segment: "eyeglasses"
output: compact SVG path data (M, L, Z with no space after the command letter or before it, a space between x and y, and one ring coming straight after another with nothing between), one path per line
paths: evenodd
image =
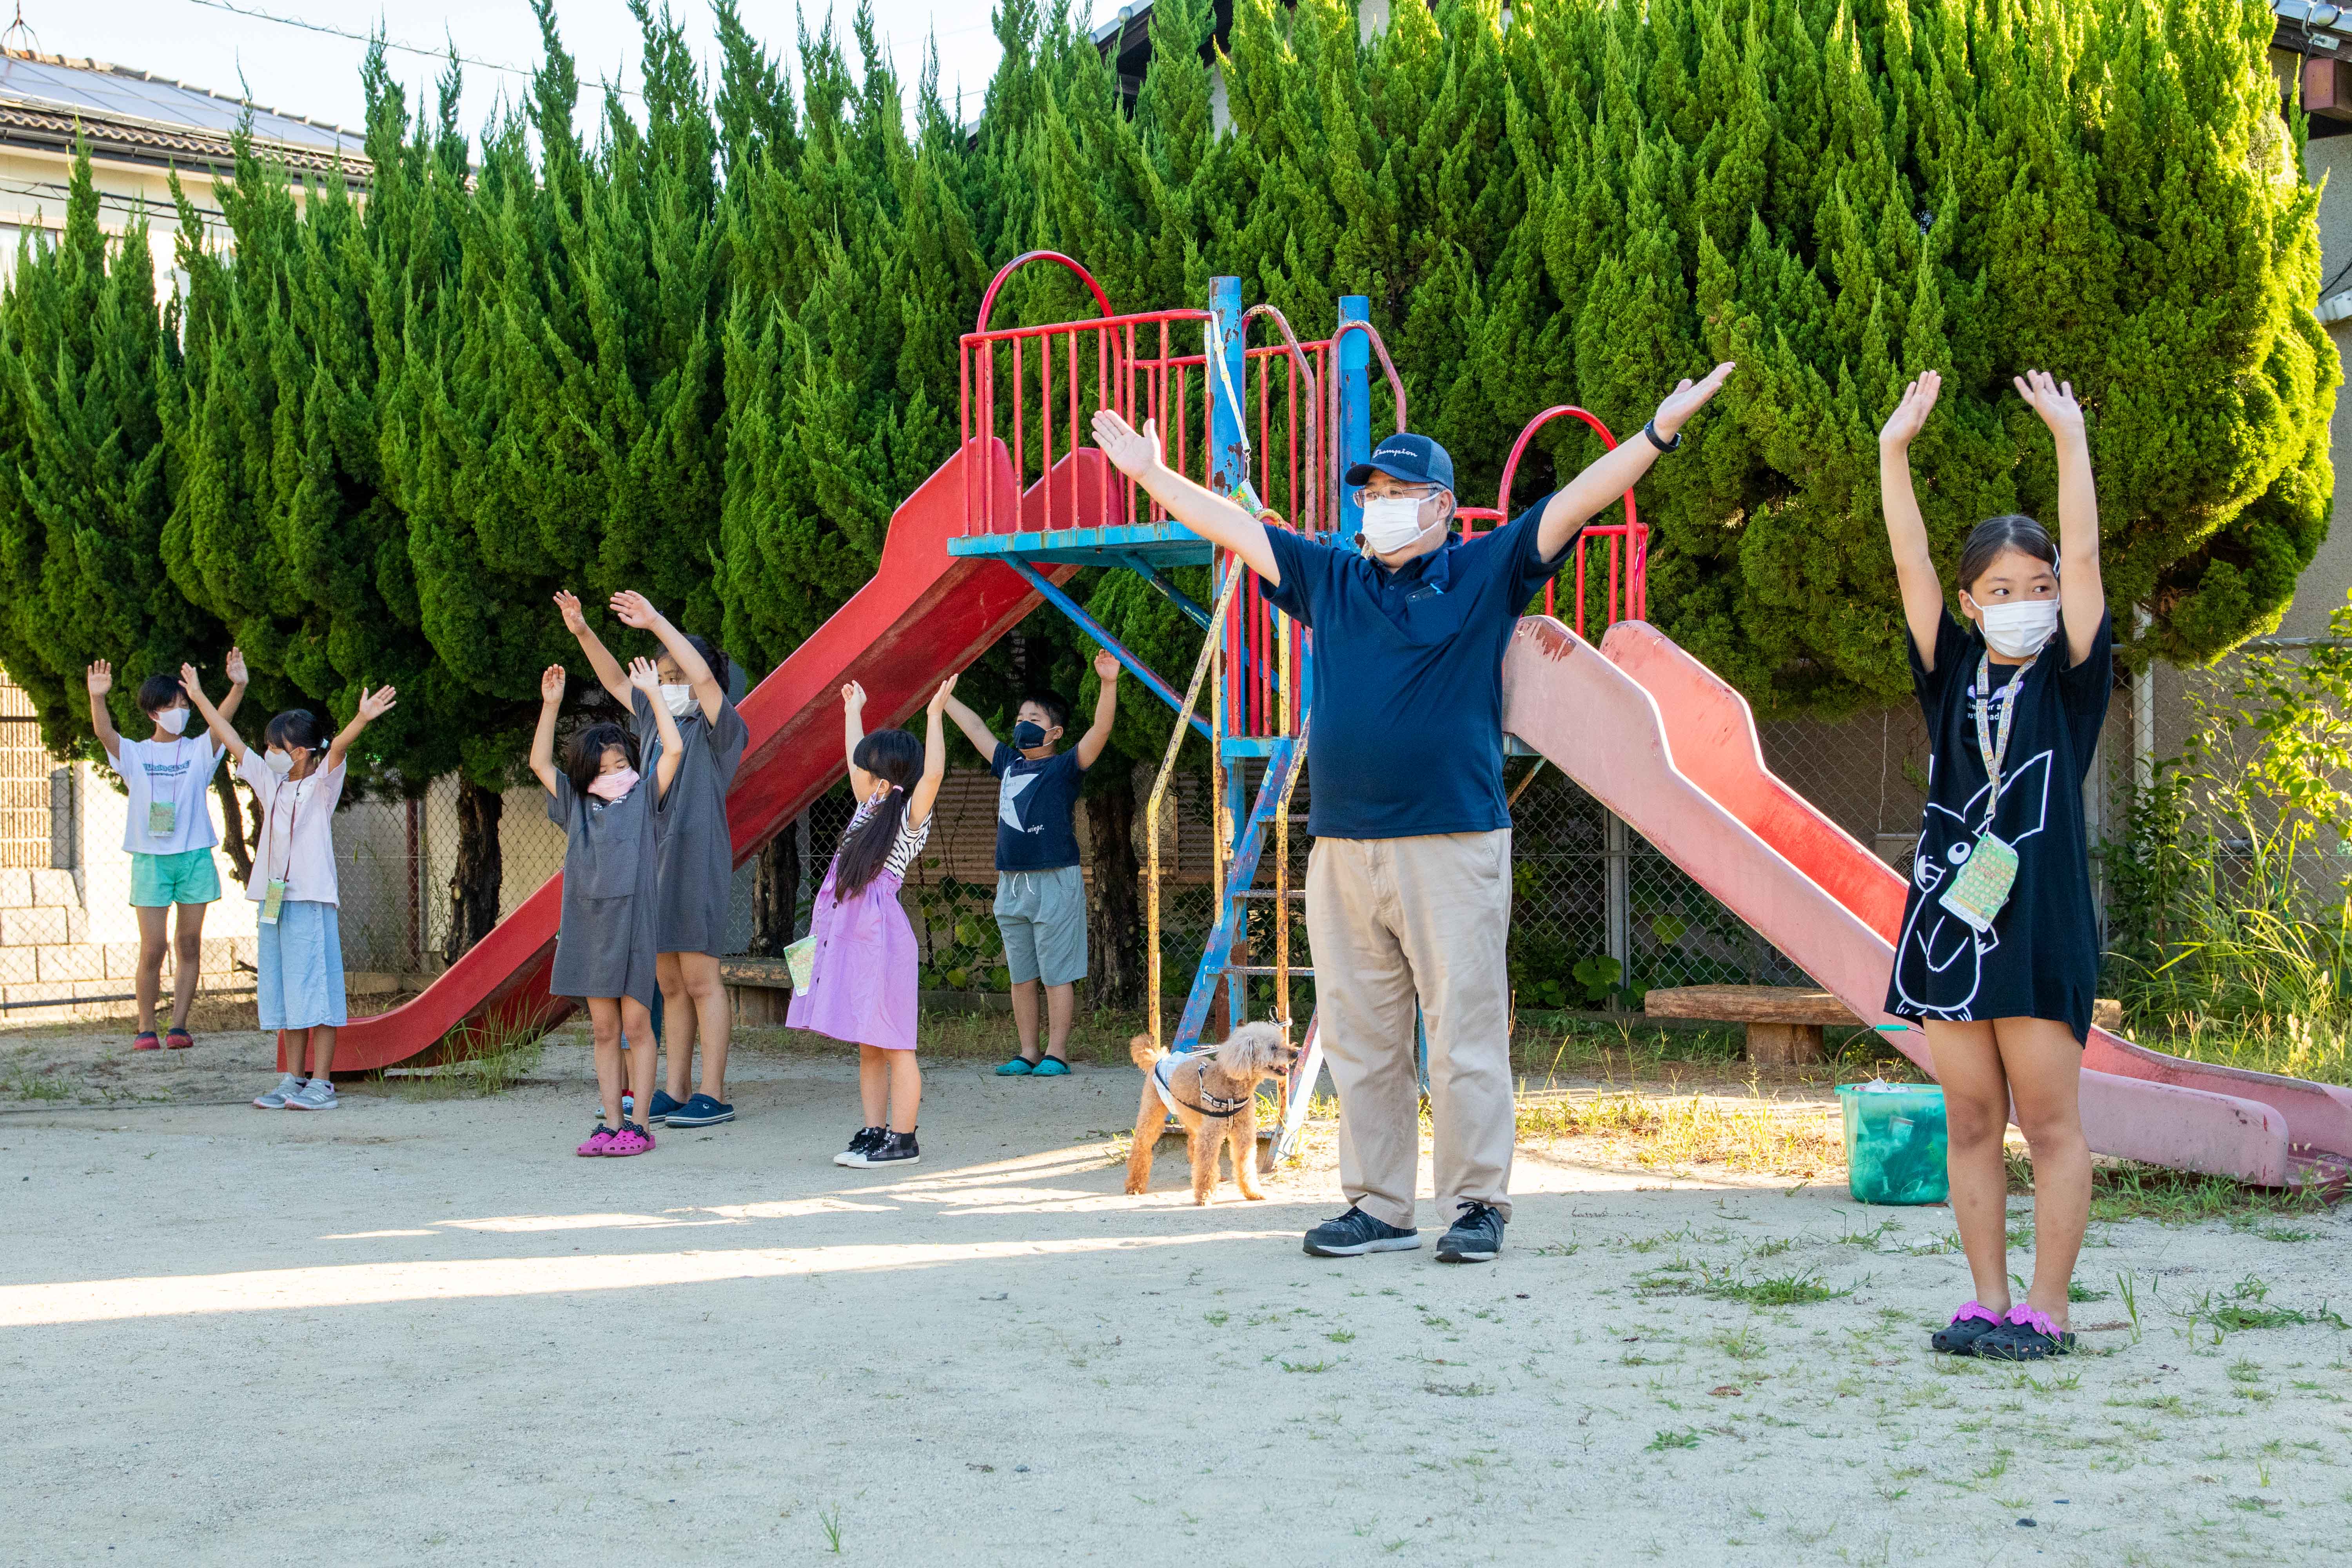
M1444 487L1433 483L1420 484L1398 484L1383 490L1376 490L1369 485L1355 487L1349 498L1356 505L1360 506L1375 499L1386 498L1405 500L1417 502L1428 500L1444 493Z

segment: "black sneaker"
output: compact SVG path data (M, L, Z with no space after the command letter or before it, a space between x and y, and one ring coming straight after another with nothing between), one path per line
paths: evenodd
M844 1167L863 1163L864 1156L878 1147L887 1130L880 1126L871 1126L861 1129L855 1134L844 1152L834 1156L834 1163Z
M858 1168L918 1163L920 1157L916 1134L911 1131L904 1133L885 1130L879 1141L866 1151L848 1159L846 1163Z
M1343 1215L1312 1228L1304 1237L1304 1252L1318 1257L1351 1257L1374 1252L1418 1249L1422 1242L1418 1229L1393 1227L1353 1205Z
M1474 1200L1465 1200L1459 1204L1460 1216L1437 1244L1436 1258L1442 1263L1491 1262L1499 1253L1506 1222L1496 1206Z

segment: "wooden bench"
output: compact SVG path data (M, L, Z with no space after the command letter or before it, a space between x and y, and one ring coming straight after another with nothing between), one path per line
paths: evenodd
M788 962L782 958L736 956L720 959L719 974L727 992L734 1023L744 1026L782 1025L785 1019L793 992Z
M1740 1023L1746 1025L1746 1058L1759 1065L1816 1062L1823 1058L1823 1026L1861 1027L1864 1022L1828 991L1814 988L1732 984L1653 988L1644 996L1644 1011L1648 1016Z
M1753 1063L1782 1065L1822 1060L1824 1026L1860 1028L1864 1023L1828 991L1814 988L1732 984L1653 988L1643 997L1647 1016L1740 1023L1746 1026L1745 1057ZM2092 1022L2113 1032L2122 1026L2119 1000L2095 999Z

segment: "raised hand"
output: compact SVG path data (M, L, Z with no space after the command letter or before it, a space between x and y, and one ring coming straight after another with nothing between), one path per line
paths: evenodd
M183 689L193 704L201 704L205 701L200 678L194 663L184 663L179 673Z
M1093 660L1093 668L1100 681L1105 684L1114 682L1119 676L1122 667L1117 656L1106 649L1097 652Z
M239 647L233 647L228 652L225 661L225 668L232 686L242 687L248 684L248 672L245 658Z
M950 675L938 688L927 704L927 711L929 715L936 716L942 712L943 709L954 691L959 677Z
M2084 430L2084 416L2070 383L2057 381L2046 371L2030 370L2024 375L2013 378L2013 384L2021 397L2040 416L2056 438L2082 437Z
M566 687L567 676L564 667L560 664L551 664L541 673L541 690L543 703L551 705L561 703Z
M100 659L91 663L87 668L86 682L89 694L94 697L104 697L112 689L112 674L110 661Z
M612 595L610 609L624 624L636 629L652 629L662 622L663 617L646 596L634 591L625 590Z
M632 660L627 670L629 685L650 697L657 697L660 684L656 665L649 659L640 657Z
M1161 459L1155 422L1148 420L1140 432L1133 429L1116 411L1100 408L1092 416L1091 430L1097 444L1115 468L1130 479L1139 479Z
M372 723L396 705L396 691L388 684L375 689L372 692L362 686L357 708L357 717L362 723Z
M866 695L861 684L854 680L845 684L839 690L845 708L854 710L861 710L866 700Z
M1734 362L1725 362L1717 364L1708 375L1696 384L1686 377L1679 382L1675 389L1659 405L1652 422L1660 436L1671 439L1695 414L1716 395L1736 366Z
M559 609L566 630L576 637L586 635L588 629L579 598L567 590L559 590L552 597Z
M1907 384L1895 410L1890 414L1881 430L1879 439L1883 447L1906 447L1916 437L1937 400L1940 390L1940 374L1930 369Z

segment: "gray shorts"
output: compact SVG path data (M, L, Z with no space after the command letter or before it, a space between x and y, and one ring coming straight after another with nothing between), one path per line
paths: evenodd
M1075 983L1087 974L1087 911L1082 868L1072 866L1047 870L999 872L993 911L1003 935L1010 980L1016 984L1040 980L1048 986Z

